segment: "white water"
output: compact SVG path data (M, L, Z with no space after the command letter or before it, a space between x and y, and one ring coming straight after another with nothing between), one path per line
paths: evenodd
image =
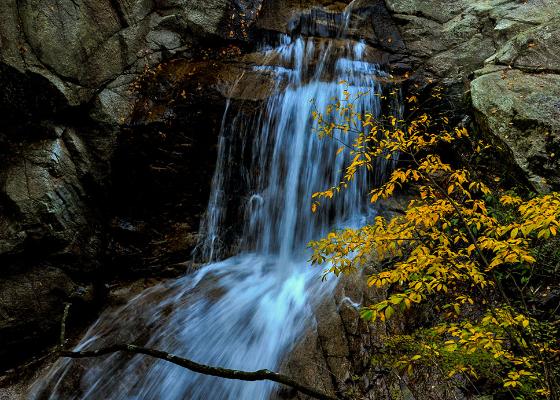
M197 255L212 262L194 274L146 291L118 310L107 311L89 330L77 349L92 349L120 341L134 341L206 364L249 371L264 368L277 370L280 359L296 342L300 334L313 323L312 308L333 285L316 280L323 270L310 267L303 252L308 241L326 234L334 226L362 225L372 215L365 192L389 167L380 162L376 176L360 175L355 183L315 214L311 214L311 194L338 184L341 179L339 171L348 163L348 156L334 154L341 144L332 140L318 140L311 116L314 106L323 111L334 96L342 96L343 86L337 82L347 80L351 93L370 90L380 91L375 79L380 73L377 66L363 61L367 51L364 43L335 41L285 38L279 48L269 50L270 57L280 54L281 65L257 68L277 75L288 84L283 93L273 96L259 112L251 117L224 115L218 159L207 215L200 228L206 239L198 244ZM115 355L89 360L80 368L82 361L61 360L31 388L30 399L198 399L263 400L269 397L274 384L267 382L243 382L203 376L159 360L155 361L146 356ZM220 261L223 247L233 244L224 242L229 197L239 186L246 188L244 212L245 225L237 256ZM372 95L361 110L379 110L378 97ZM81 375L79 389L71 378L75 374ZM249 155L243 162L235 159L240 154ZM338 140L349 141L338 133ZM242 182L237 181L233 176L242 176ZM233 164L242 170L232 171Z

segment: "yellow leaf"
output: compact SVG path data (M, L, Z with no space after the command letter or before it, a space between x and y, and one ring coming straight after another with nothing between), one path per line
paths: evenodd
M345 147L346 146L341 146L343 147L340 147L336 153L337 154L339 154L341 151L342 153L342 151Z
M391 318L391 317L394 313L394 309L390 306L388 306L385 311L385 314L387 319Z

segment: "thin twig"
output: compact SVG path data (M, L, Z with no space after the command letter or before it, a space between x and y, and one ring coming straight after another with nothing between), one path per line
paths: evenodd
M63 315L61 324L60 343L60 352L65 351L66 340L65 338L66 322L71 304L72 303L66 303Z

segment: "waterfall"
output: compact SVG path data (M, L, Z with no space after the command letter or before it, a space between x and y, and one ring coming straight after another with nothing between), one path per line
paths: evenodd
M267 51L269 59L281 59L281 65L254 67L277 75L280 82L288 82L284 92L270 98L255 117L247 118L241 114L235 117L232 124L222 126L218 161L213 180L210 204L200 230L205 239L196 250L204 261L218 261L221 257L220 247L224 241L220 239L228 206L228 198L233 180L231 166L236 164L235 157L248 153L252 160L244 168L244 183L248 188L245 216L248 222L242 235L244 242L239 245L242 250L270 255L279 254L284 260L301 251L309 240L325 234L332 226L333 221L337 224L368 212L365 196L368 188L383 180L389 169L385 160L378 160L375 176L359 175L355 184L349 186L340 197L326 204L327 210L316 215L310 213L311 194L339 184L343 167L349 164L349 157L335 155L341 143L351 143L351 139L335 131L335 140L319 140L313 130L317 125L312 119L313 109L325 110L334 98L343 98L345 88L352 96L358 93L382 91L375 78L383 74L376 65L362 61L366 45L362 42L297 38L293 40L283 35L280 47ZM379 111L379 97L373 95L362 98L358 112Z
M263 47L265 62L255 69L278 77L278 92L254 115L234 114L230 106L225 110L219 142L219 152L208 209L201 225L202 239L196 249L197 257L211 261L195 273L147 290L119 309L106 311L86 334L76 349L91 349L119 341L132 342L162 350L206 364L249 371L264 368L276 370L282 356L296 343L299 336L313 321L312 308L334 284L317 281L323 267L310 267L303 252L308 241L321 237L334 227L360 226L375 215L366 196L367 189L382 179L390 167L380 160L375 174L359 174L355 182L315 213L311 212L311 197L314 192L336 186L341 180L340 170L349 163L349 155L335 154L341 143L351 140L338 131L334 140L320 140L314 132L313 109L323 110L337 97L341 97L345 86L352 93L381 91L376 78L383 74L375 64L366 62L367 48L363 42L338 38L326 39L282 36L279 47ZM209 399L250 400L267 399L275 385L269 382L244 382L204 376L165 362L138 355L119 354L83 361L63 359L56 362L52 369L32 386L29 397L35 399ZM232 212L242 215L242 233L236 243L228 243L227 216ZM361 104L361 111L380 112L379 96L369 96ZM242 199L242 210L231 210L231 192ZM233 244L238 254L225 259L225 249ZM78 388L69 383L74 375L81 376Z

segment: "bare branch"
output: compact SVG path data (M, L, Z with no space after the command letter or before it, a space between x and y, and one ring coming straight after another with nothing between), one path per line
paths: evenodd
M67 317L70 304L66 304L61 326L61 333L60 354L62 357L77 358L85 358L98 357L112 353L122 351L146 355L161 359L198 373L224 378L247 381L255 381L268 380L288 386L306 395L319 400L340 400L343 398L327 394L304 385L284 375L265 369L249 372L205 365L175 355L167 352L129 344L118 344L96 350L70 351L65 351L65 322Z

